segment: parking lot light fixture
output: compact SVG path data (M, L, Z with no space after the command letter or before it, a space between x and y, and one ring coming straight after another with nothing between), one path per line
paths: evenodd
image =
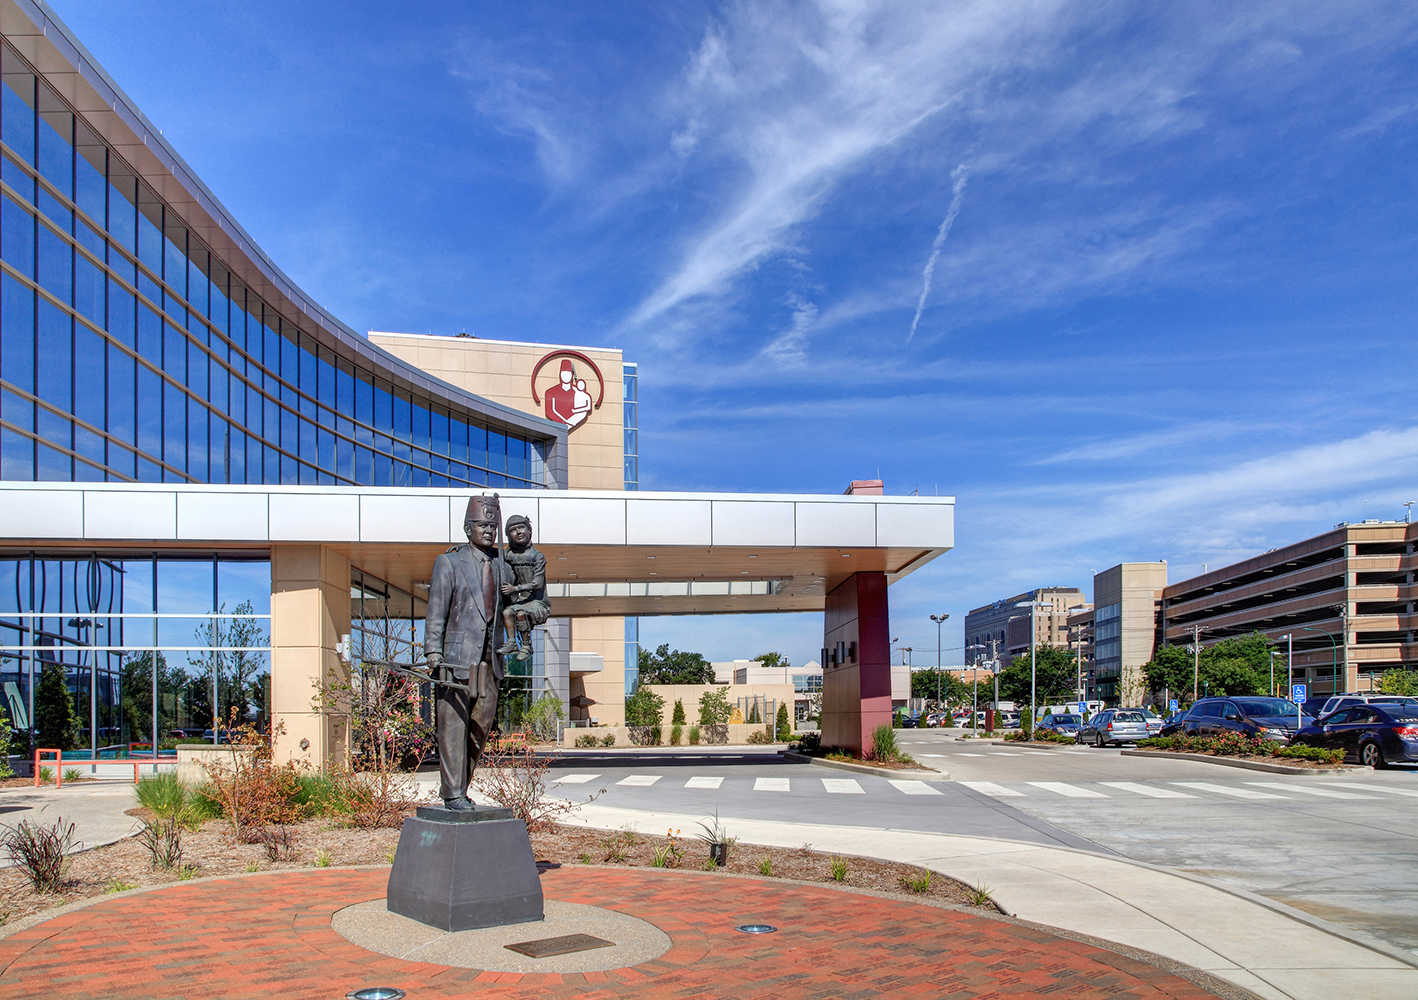
M941 655L942 651L941 646L941 627L944 621L949 618L949 614L945 613L940 615L930 615L930 619L937 624L938 630L937 668L936 666L938 695L937 700L937 711L941 711L943 707L941 693L941 678L942 668Z
M1031 691L1029 724L1031 734L1035 728L1037 709L1037 674L1036 651L1037 624L1036 615L1037 609L1054 607L1051 602L1035 600L1033 601L1016 603L1016 607L1030 609L1030 632L1031 680Z

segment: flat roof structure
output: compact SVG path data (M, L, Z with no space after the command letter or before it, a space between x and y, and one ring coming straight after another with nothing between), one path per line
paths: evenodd
M584 491L499 491L504 514L525 513L534 524L534 543L547 555L549 594L555 616L701 614L824 610L826 594L856 572L881 572L894 583L954 546L954 497L916 497ZM268 549L280 545L319 545L339 553L356 567L411 592L427 579L434 558L450 545L467 542L461 527L468 498L485 491L356 487L45 483L0 483L0 548L57 551Z

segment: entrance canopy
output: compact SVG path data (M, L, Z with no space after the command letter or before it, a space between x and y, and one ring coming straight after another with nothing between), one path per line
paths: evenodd
M503 516L524 513L534 522L534 542L545 554L553 615L574 617L801 611L822 611L827 594L854 573L877 572L893 583L953 547L954 498L866 496L501 490ZM203 551L315 543L346 556L351 564L413 593L422 590L436 554L467 539L461 529L468 498L479 491L406 488L48 483L0 483L0 546L32 549L157 549Z

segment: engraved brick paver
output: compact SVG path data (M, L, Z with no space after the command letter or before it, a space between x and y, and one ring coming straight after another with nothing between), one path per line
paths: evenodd
M330 918L340 908L384 896L387 874L381 871L313 870L171 886L73 911L0 940L0 995L57 998L327 1000L362 986L391 985L408 991L410 999L485 996L490 1000L649 1000L873 1000L894 995L989 1000L1049 995L1078 1000L1201 1000L1215 995L1176 975L1116 953L988 918L913 903L769 881L711 878L670 872L565 868L542 875L547 897L615 909L659 925L674 942L665 955L636 967L578 974L526 974L460 969L390 958L356 947L333 931ZM763 938L732 930L747 922L771 922L781 931Z

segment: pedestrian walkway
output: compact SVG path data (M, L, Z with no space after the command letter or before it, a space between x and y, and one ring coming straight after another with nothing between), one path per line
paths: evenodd
M1343 996L1362 996L1369 1000L1409 1000L1418 995L1418 960L1381 943L1249 893L1231 891L1152 866L1098 854L1006 840L884 829L734 818L721 812L719 817L744 851L755 845L791 850L808 843L815 849L920 865L971 884L987 886L1006 911L1026 919L1140 949L1210 972L1269 1000L1329 1000ZM604 805L599 802L583 805L566 821L608 830L634 826L646 831L692 827L702 816ZM1051 795L1046 789L1033 789L1029 794Z
M1147 1000L1205 1000L1217 994L1176 973L1123 954L979 914L768 879L730 879L706 874L568 866L541 875L546 898L612 909L653 923L672 940L668 952L641 965L602 972L549 974L478 971L396 959L368 951L339 936L331 924L336 910L384 897L389 870L311 870L183 883L71 910L0 940L0 993L58 1000L111 996L217 1000L328 1000L367 987L386 986L406 991L411 1000L482 995L530 1000L701 998L735 1000L749 995L797 1000L821 997L1064 995L1074 1000L1109 1000L1122 995ZM738 926L765 923L777 929L766 935L740 933ZM536 924L528 924L526 939L538 938Z

